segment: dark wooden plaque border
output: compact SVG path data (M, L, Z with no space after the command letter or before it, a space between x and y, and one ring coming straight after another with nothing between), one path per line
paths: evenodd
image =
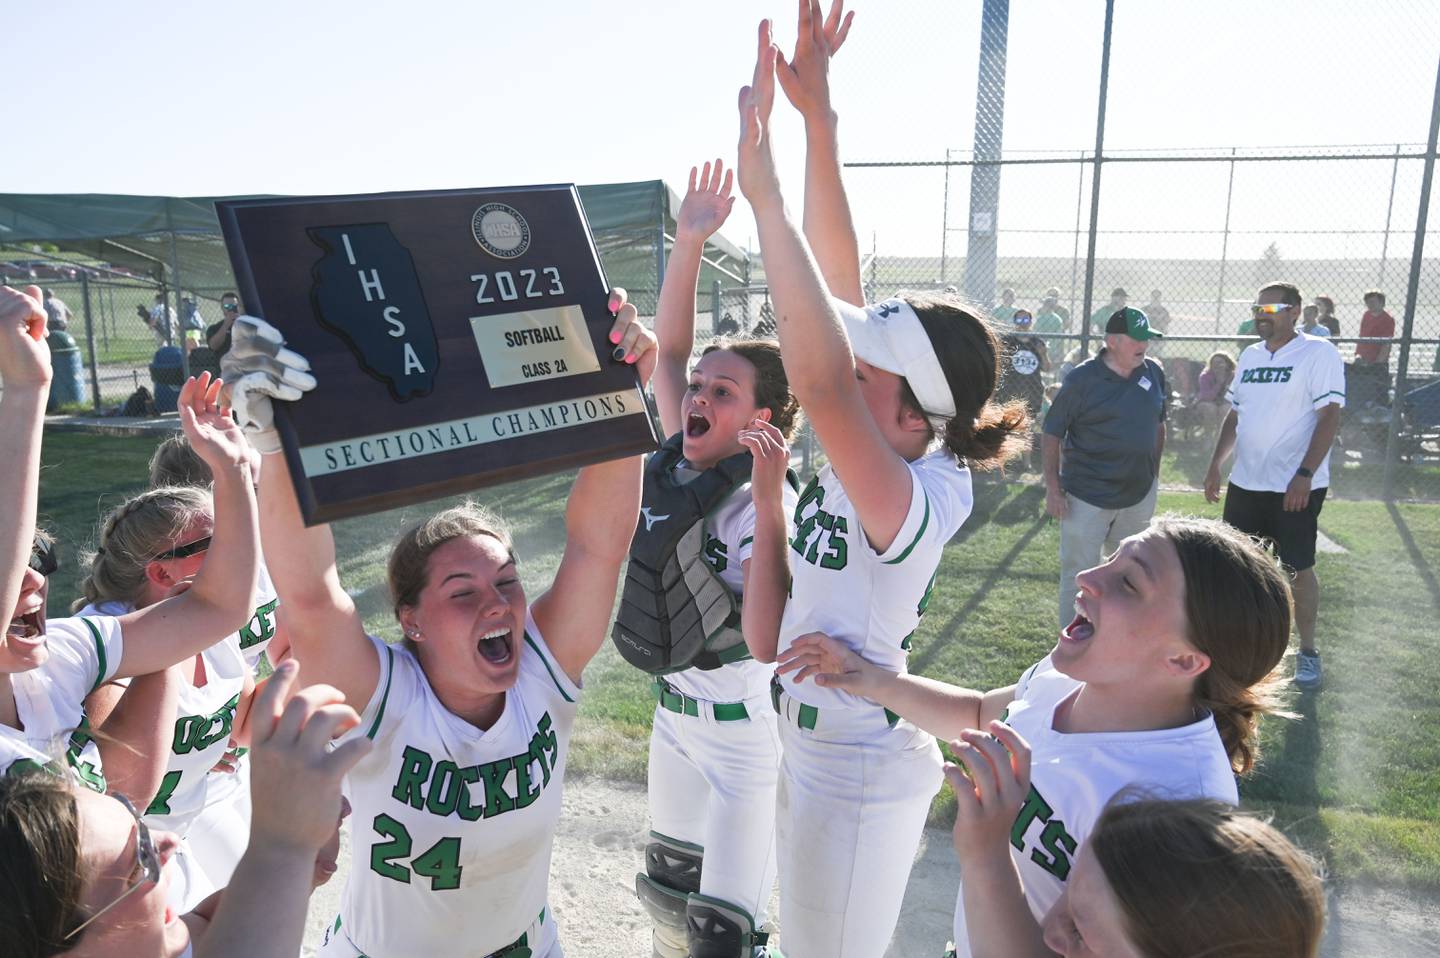
M633 393L644 413L546 431L369 467L394 478L397 469L407 471L407 484L369 493L352 488L365 485L362 468L338 484L348 488L343 495L318 489L303 468L300 449L318 440L303 441L305 405L317 398L313 393L295 403L276 402L276 422L304 521L309 525L386 510L544 474L653 451L659 443L652 416L633 367L615 362L608 354L608 285L583 206L573 185L560 185L221 201L216 208L242 300L250 314L265 317L266 309L240 219L246 210L330 205L354 205L343 217L354 223L385 222L361 211L366 204L467 199L477 207L488 200L541 191L569 191L583 229L593 275L566 277L582 290L561 302L515 303L512 308L579 305L600 363L600 372L509 387L524 396L505 405L512 409L537 404L536 391L551 389L560 394L554 401L605 392ZM499 465L480 464L462 475L455 471L456 456L482 457L504 446ZM521 259L512 264L489 256L475 243L473 265L487 270L520 269ZM270 319L297 347L297 320L277 317ZM601 436L615 432L614 442L577 444L576 439ZM437 479L424 479L425 469L438 463L447 474ZM476 410L454 409L446 412L451 419L486 411L479 403ZM348 353L348 348L329 332L335 341L323 355ZM376 382L357 365L352 368L355 381ZM313 312L302 338L316 339L308 327L321 328ZM344 405L331 394L325 405L340 410ZM358 425L351 435L368 435L376 430ZM435 424L430 422L397 427L415 429ZM342 225L327 221L310 224L318 227ZM494 390L482 381L477 384L489 395ZM457 246L464 248L464 237L456 237Z

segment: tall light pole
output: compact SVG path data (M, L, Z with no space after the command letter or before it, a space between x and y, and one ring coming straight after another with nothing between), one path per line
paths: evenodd
M998 215L1003 134L1009 0L983 0L974 135L974 157L977 163L972 168L970 194L968 242L964 273L964 291L969 299L988 306L993 303L996 283Z

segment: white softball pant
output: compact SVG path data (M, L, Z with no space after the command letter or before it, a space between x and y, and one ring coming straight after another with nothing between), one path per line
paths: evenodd
M776 717L766 694L745 701L748 719L718 722L708 708L699 709L700 715L678 714L657 706L649 751L649 806L653 831L704 848L700 893L741 907L753 915L757 929L763 923L776 873L775 836L775 803L780 754Z
M934 738L902 719L891 725L884 710L819 709L812 729L799 725L799 704L782 692L780 724L783 749L777 807L780 893L780 944L787 958L880 958L887 949L898 920L907 883L931 802L942 781L942 760Z

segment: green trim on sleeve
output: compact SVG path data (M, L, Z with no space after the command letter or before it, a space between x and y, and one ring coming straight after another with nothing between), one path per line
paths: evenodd
M570 697L563 686L556 677L554 670L545 655L526 631L524 635L525 641L539 657L564 700L568 703L574 703L574 699Z
M755 537L752 536L748 536L741 539L738 545L741 548L752 543Z
M81 618L91 633L96 649L99 667L96 679L89 692L94 692L105 680L108 669L107 655L103 638L97 626L88 618Z
M393 660L393 649L386 645L386 678L385 685L375 718L366 733L367 738L373 740L378 731L384 715L393 678L394 665Z
M889 565L898 564L906 559L920 541L927 529L930 515L930 505L927 493L922 486L921 490L924 497L925 508L921 524L914 538L901 554L894 558L883 563Z
M1344 399L1345 395L1344 391L1338 390L1331 390L1313 398L1312 403L1318 403L1332 396L1337 396L1342 399Z

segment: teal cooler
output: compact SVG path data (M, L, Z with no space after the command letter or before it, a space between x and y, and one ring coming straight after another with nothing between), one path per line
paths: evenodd
M149 366L154 390L154 399L157 413L177 412L179 391L184 381L182 352L178 346L163 346L156 351Z
M47 344L50 350L53 375L46 406L47 413L54 411L63 405L87 402L83 366L80 350L73 337L63 330L54 330L47 336Z

